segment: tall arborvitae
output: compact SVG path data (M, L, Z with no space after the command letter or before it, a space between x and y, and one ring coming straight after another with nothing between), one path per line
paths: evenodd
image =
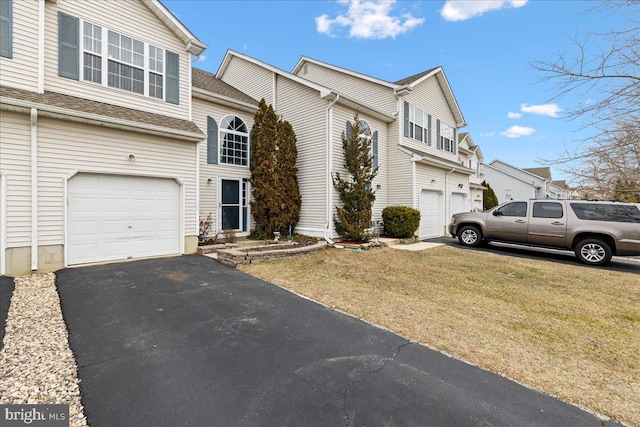
M369 237L365 234L365 229L371 227L372 209L375 198L375 194L372 187L372 182L378 172L373 167L373 158L371 152L371 139L361 136L361 132L358 115L356 114L348 132L342 135L344 158L344 165L350 176L344 180L338 171L333 178L333 184L338 192L343 207L336 207L335 228L338 234L346 239L357 241L367 241Z
M296 163L297 157L296 136L289 122L279 120L272 107L263 98L259 104L259 108L254 117L254 125L251 132L251 161L250 165L252 193L251 209L255 222L255 234L263 238L272 238L274 232L288 233L289 229L293 230L299 218L301 201L297 178L297 170Z
M277 128L278 136L276 156L283 193L282 208L279 216L280 220L278 223L279 230L283 233L288 233L289 227L293 230L299 219L301 207L301 198L297 176L298 170L296 165L297 159L297 141L295 133L290 123L279 119Z
M489 184L484 180L481 185L487 189L483 191L483 209L486 210L490 209L498 205L499 203L498 199L494 191Z

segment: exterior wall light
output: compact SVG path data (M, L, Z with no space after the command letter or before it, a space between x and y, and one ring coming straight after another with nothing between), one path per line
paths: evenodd
M128 160L132 162L135 161L136 157L134 154L129 154L128 156Z

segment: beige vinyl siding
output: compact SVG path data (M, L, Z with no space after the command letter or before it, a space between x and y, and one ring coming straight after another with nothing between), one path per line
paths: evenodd
M39 200L38 221L39 245L62 244L64 239L64 179L76 171L148 176L173 177L179 178L184 186L185 202L185 236L197 236L195 178L196 144L172 140L167 138L45 118L40 118L38 125L38 196ZM134 162L128 160L128 154L134 154L136 157Z
M189 120L190 90L189 53L187 53L184 43L168 28L154 14L143 2L138 0L124 1L86 0L81 1L60 0L56 3L46 2L45 27L46 34L45 43L45 90L57 92L143 111L151 112ZM180 59L180 97L178 105L150 97L90 82L80 81L58 76L58 15L59 11L149 44L178 54ZM145 86L148 86L148 76L145 74ZM163 80L166 88L166 73ZM103 45L108 41L102 40Z
M388 191L387 184L389 161L386 148L387 134L387 124L364 114L360 114L359 119L368 122L372 132L378 131L378 173L373 182L373 187L375 191L376 197L373 208L372 221L377 222L382 221L382 210L388 205ZM343 177L347 178L350 176L344 166L344 152L342 144L342 134L346 131L347 121L353 123L355 111L347 107L338 104L335 109L334 117L334 124L332 137L333 163L332 169L334 173L339 171ZM333 194L332 207L332 215L335 215L335 206L340 206L341 203L338 192L334 189ZM378 231L382 231L382 227L378 227ZM380 185L381 189L377 189L377 185Z
M199 213L200 218L205 218L211 213L214 226L213 232L217 231L218 217L218 177L231 178L250 178L250 167L222 164L207 164L207 139L198 144L200 169L199 184L200 188ZM215 119L219 126L223 117L230 115L235 115L242 119L250 132L253 125L254 115L247 112L211 102L206 101L198 98L194 98L193 103L193 120L206 136L207 130L207 117L209 116ZM210 177L214 181L210 184L207 182ZM250 228L253 227L253 221L250 221Z
M396 101L392 87L384 86L376 83L312 63L306 63L307 74L303 74L304 67L301 68L297 75L301 77L337 91L368 105L380 110L388 114L396 114Z
M255 64L238 57L232 56L228 65L224 73L220 78L227 83L239 89L251 97L257 100L264 98L267 104L273 104L273 73Z
M7 234L6 238L7 248L29 246L31 242L31 167L30 126L29 115L0 111L0 169L6 176L6 230Z
M399 148L398 141L399 141L402 124L402 120L396 120L388 125L388 134L386 147L388 159L387 192L388 196L387 205L413 207L413 192L412 165L411 156Z
M404 131L403 124L404 114L402 105L397 119L402 122L402 144L410 148L422 151L437 157L451 161L458 162L458 155L442 150L437 149L437 141L436 120L438 119L455 128L456 122L454 116L435 75L424 81L413 89L410 93L400 99L420 108L426 113L432 115L431 138L431 146L428 146L426 142L421 142L409 137L404 137Z
M13 58L0 56L0 85L13 87L37 92L38 84L38 19L39 1L32 1L14 0L13 5Z
M323 230L326 222L326 197L327 185L330 185L330 177L326 177L326 158L327 154L326 129L326 109L328 105L327 101L321 99L318 91L308 88L285 77L279 76L277 82L277 113L281 115L283 119L290 122L297 137L298 159L297 163L298 171L298 178L302 200L301 213L297 228Z

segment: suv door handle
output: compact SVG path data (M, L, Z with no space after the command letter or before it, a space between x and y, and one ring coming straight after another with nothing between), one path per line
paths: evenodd
M564 223L557 221L550 223L553 225L564 225Z
M514 222L522 224L527 222L524 220L517 220Z

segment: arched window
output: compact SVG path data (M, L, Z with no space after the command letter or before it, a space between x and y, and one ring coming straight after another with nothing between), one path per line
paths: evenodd
M220 135L220 163L224 163L228 164L246 166L248 165L249 149L249 133L246 125L238 116L226 116L221 122L219 127Z
M358 136L361 138L371 139L372 137L372 132L370 127L367 122L363 120L359 120L360 135Z

